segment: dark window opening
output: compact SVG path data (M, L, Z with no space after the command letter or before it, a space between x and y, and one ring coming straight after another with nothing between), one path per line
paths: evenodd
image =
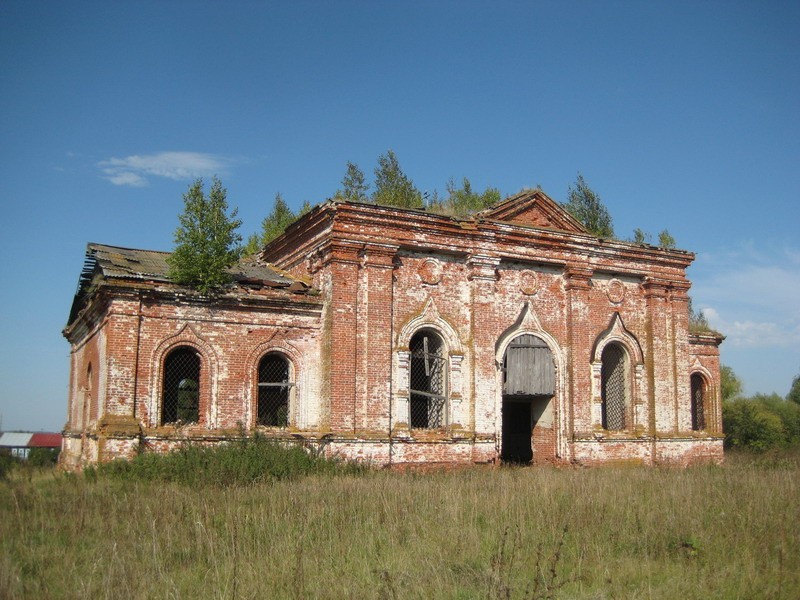
M260 361L258 371L258 397L256 421L259 425L274 427L286 427L289 423L289 400L291 388L294 384L290 381L290 371L289 362L279 354L268 354Z
M691 407L692 429L696 431L704 430L706 426L705 421L705 383L703 377L698 374L691 375Z
M433 429L445 427L446 387L446 372L447 360L444 356L444 346L440 337L431 331L423 331L412 337L410 344L410 425L412 429Z
M189 347L181 347L172 351L167 357L164 364L162 419L162 423L194 423L199 421L199 403L200 359L196 351Z
M626 408L629 404L626 382L627 360L627 354L620 344L611 343L603 351L601 359L602 363L601 377L602 383L602 427L609 430L623 430L626 426Z

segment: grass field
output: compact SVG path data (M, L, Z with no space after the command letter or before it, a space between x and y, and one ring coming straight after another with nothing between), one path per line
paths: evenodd
M729 456L724 467L704 466L684 470L634 467L604 468L471 468L446 472L404 473L379 471L344 475L316 475L244 486L224 487L129 481L105 477L87 478L46 471L16 470L0 487L0 598L546 598L799 598L800 586L800 454Z

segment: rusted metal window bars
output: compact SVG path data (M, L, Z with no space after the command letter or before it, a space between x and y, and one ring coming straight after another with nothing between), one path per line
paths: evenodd
M194 423L199 421L200 371L200 359L195 349L190 347L179 347L169 353L164 364L161 424L176 423Z
M272 427L286 427L289 423L289 400L291 388L295 385L290 380L290 370L288 361L281 355L273 353L265 355L260 361L258 371L259 376L258 387L258 396L256 422L260 425Z
M602 426L608 430L623 430L626 426L627 391L626 386L626 367L627 355L624 349L617 343L611 343L602 352L602 369L601 373L602 385Z
M410 425L412 429L430 429L441 428L445 426L446 385L446 371L447 361L444 356L444 348L441 338L432 332L425 331L415 334L410 343L411 362L410 367Z

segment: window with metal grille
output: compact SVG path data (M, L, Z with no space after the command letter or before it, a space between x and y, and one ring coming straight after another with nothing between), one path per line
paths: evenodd
M258 397L256 421L259 425L275 427L286 427L289 423L289 403L290 391L294 384L290 380L290 368L288 360L276 353L270 353L261 359L258 370Z
M705 429L704 405L705 403L705 382L703 378L700 374L695 373L691 377L691 407L692 429L698 431Z
M410 344L410 423L411 429L430 429L441 428L445 426L446 389L446 370L447 360L444 355L444 345L441 339L437 334L427 330L415 334L412 338Z
M200 358L195 349L190 347L179 347L169 353L165 360L164 367L162 403L162 424L179 422L184 423L199 422L200 368Z
M602 386L602 426L609 430L623 430L626 426L626 409L629 404L628 389L626 383L627 361L627 353L620 344L612 343L605 347L601 356L602 366L601 374Z

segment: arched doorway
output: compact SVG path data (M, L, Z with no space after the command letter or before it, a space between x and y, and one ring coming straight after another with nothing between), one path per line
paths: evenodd
M506 348L503 359L502 427L501 458L504 462L529 463L535 458L545 460L555 456L556 429L552 399L555 393L555 367L551 350L541 338L531 334L523 334L514 338Z

